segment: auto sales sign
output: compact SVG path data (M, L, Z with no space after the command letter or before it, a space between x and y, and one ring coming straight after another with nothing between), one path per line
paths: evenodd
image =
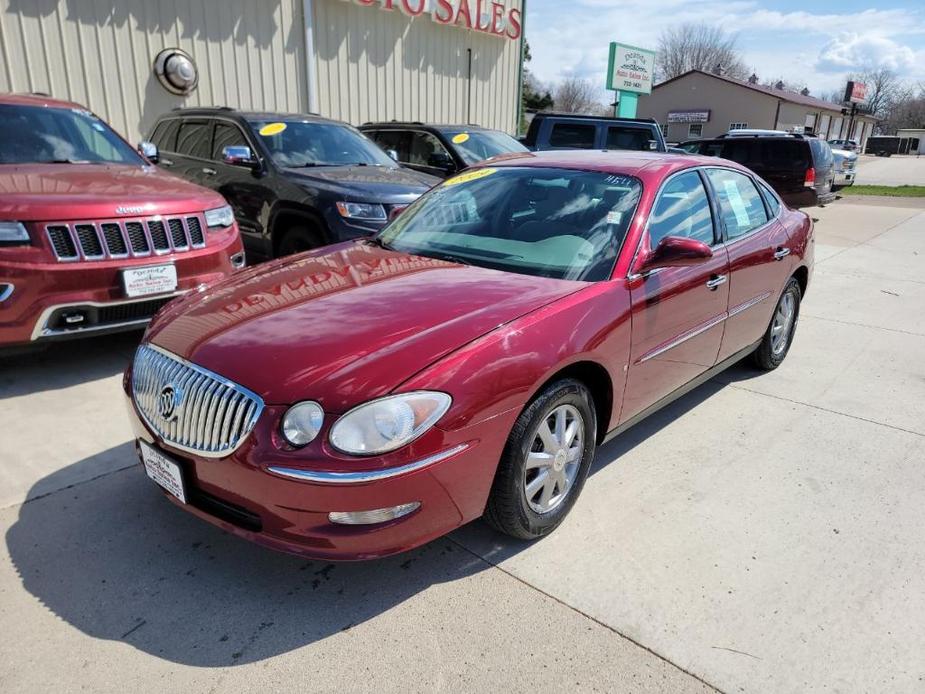
M645 94L651 94L652 78L655 56L653 51L613 42L610 46L607 89Z

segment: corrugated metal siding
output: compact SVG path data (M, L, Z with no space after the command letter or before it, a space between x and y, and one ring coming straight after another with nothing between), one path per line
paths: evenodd
M86 105L134 143L147 133L157 116L176 106L227 105L240 108L296 112L306 110L302 0L117 0L0 0L0 92L43 92ZM167 47L180 47L191 54L200 70L199 87L187 98L168 93L159 83L151 70L156 53Z
M520 62L520 41L491 36L456 26L444 26L433 21L429 15L411 18L397 10L387 11L342 0L313 0L313 16L320 114L356 124L368 121L407 120L442 123L474 123L515 133L518 114L518 74ZM521 0L506 0L505 8L521 8ZM470 86L467 48L472 50L472 77Z

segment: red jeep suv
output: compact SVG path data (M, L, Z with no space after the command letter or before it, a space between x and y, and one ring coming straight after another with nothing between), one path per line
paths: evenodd
M79 105L36 95L0 95L0 346L140 327L173 297L226 276L244 264L243 249L231 209L219 194L169 175L154 166L97 117Z

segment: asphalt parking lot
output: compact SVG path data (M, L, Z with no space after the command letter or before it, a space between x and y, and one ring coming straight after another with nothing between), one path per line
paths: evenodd
M127 335L56 345L40 354L6 358L0 366L0 519L5 539L0 569L0 687L4 691L351 690L674 691L921 691L925 684L925 550L920 538L925 522L925 350L925 208L917 201L844 200L812 213L818 217L816 267L792 350L782 368L767 375L738 365L599 450L591 478L571 516L552 536L526 545L501 538L477 522L409 554L366 564L329 564L280 555L226 535L169 505L135 464L120 388L121 372L139 336Z
M859 156L857 167L857 184L862 185L883 185L894 186L911 185L920 186L925 185L925 157L914 155L899 155L891 157L880 157L864 154Z

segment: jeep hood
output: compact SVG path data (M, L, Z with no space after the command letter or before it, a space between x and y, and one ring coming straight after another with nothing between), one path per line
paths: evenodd
M384 395L436 360L510 321L589 285L579 282L536 277L457 264L383 249L366 241L345 243L259 266L174 302L157 316L146 337L150 342L255 391L269 404L287 404L313 398L329 412L338 413L374 397Z

